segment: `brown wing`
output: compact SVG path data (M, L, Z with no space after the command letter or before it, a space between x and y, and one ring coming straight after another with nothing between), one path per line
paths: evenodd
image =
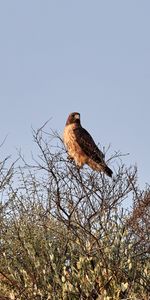
M75 128L74 131L75 137L77 142L86 155L90 157L92 159L97 163L103 163L104 161L104 155L97 146L94 141L90 134L82 127L77 127L79 128Z

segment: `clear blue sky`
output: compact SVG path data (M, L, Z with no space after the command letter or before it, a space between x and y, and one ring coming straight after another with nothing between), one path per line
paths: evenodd
M0 143L8 135L5 145L0 150L0 157L10 154L15 155L17 148L21 147L23 152L27 153L34 148L31 133L31 126L38 129L47 119L52 118L49 126L62 132L67 115L72 111L80 111L82 119L82 125L90 131L96 142L107 147L110 142L112 151L119 150L124 153L129 152L130 156L123 160L129 164L137 163L139 170L139 182L143 187L146 182L150 184L150 116L150 1L132 0L123 1L117 0L110 1L68 0L44 0L28 0L24 1L16 0L0 0L0 105L1 109L0 120Z

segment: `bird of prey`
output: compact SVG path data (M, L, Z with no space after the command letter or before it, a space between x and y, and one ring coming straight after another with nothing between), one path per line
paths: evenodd
M98 171L102 171L105 173L110 177L112 177L113 172L112 171L106 164L104 157L104 155L100 149L98 148L90 134L81 126L80 118L80 114L78 112L74 112L70 114L69 114L64 130L63 138L65 146L68 152L70 158L73 159L78 167L82 167L85 164L89 165L92 169Z

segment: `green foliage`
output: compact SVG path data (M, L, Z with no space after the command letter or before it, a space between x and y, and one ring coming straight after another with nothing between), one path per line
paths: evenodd
M23 168L15 169L16 173L10 175L1 188L2 198L0 213L1 236L0 245L0 299L5 300L13 299L18 300L46 300L51 299L74 300L95 299L99 300L140 299L148 300L150 282L149 273L150 266L149 257L149 235L147 230L149 219L145 217L149 210L149 200L145 202L145 197L149 198L148 188L143 194L137 186L136 172L134 168L126 169L121 165L113 181L107 178L102 174L98 174L87 169L81 171L76 168L73 163L64 159L63 148L57 146L55 153L51 153L51 147L43 139L42 134L38 132L35 136L35 140L41 151L38 162L32 166L28 166L25 162ZM120 205L126 197L134 200L134 206L131 212L124 211ZM146 214L143 207L143 214L137 216L136 208L140 207L140 203L146 203ZM3 180L7 174L3 172ZM142 233L140 236L140 228L142 228ZM16 184L16 174L18 179ZM136 222L138 219L138 227Z

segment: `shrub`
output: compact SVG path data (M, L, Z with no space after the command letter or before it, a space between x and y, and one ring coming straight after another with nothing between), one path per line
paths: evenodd
M3 163L0 170L1 194L0 219L1 233L0 250L1 254L0 261L0 299L32 300L61 299L67 300L74 299L95 299L99 300L126 299L148 299L150 282L149 277L149 218L150 210L149 186L144 192L138 188L136 167L127 168L120 162L113 180L100 173L94 172L87 168L80 170L75 166L73 162L68 160L60 138L55 133L50 136L45 136L42 129L34 133L34 138L39 150L38 157L33 159L32 165L28 165L22 157L22 166L18 168L13 165L6 170ZM133 208L129 211L123 209L123 202L126 198L133 202ZM56 139L57 145L53 143L52 137ZM118 155L115 155L116 160Z

